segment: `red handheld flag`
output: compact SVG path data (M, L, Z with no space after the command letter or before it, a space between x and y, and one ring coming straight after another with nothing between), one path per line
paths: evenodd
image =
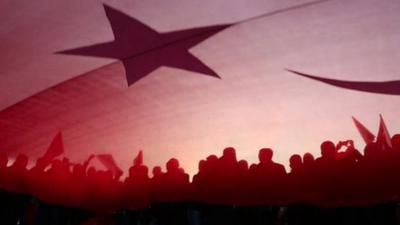
M370 131L360 122L354 117L352 117L354 123L356 127L363 139L366 144L368 144L372 143L375 139L375 135Z
M112 155L108 154L100 154L96 156L102 164L110 171L115 175L113 176L118 176L122 174L123 171L118 167Z
M50 160L64 153L64 148L63 144L62 135L60 131L53 139L51 143L43 157L49 160Z
M389 133L383 118L381 114L380 116L380 122L378 134L377 139L377 143L384 148L388 147L392 148L391 137Z
M143 153L141 149L138 154L134 160L133 163L135 165L142 165L143 163Z

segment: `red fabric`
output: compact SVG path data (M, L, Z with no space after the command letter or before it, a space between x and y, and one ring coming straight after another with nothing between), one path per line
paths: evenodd
M97 157L102 164L115 175L121 173L122 171L117 165L112 155L108 154L101 154L97 155Z
M362 137L365 143L368 144L372 143L375 139L375 135L370 131L360 122L354 117L352 117L353 120L357 129Z
M134 160L134 165L142 165L143 163L143 152L141 149L138 154Z
M378 134L377 139L377 143L381 145L381 146L388 147L392 148L392 145L390 135L387 128L383 118L381 114L380 116L380 122Z

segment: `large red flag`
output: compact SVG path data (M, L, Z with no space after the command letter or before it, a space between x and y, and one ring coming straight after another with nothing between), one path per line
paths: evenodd
M360 122L354 117L352 117L354 123L361 136L366 144L368 144L372 143L375 139L375 135L370 131Z
M1 1L0 42L0 151L10 155L23 153L32 158L43 155L49 145L49 141L59 130L63 130L63 140L71 161L81 162L91 154L101 154L104 149L119 149L111 153L120 166L126 170L132 163L132 148L143 149L148 167L163 165L171 157L178 157L185 170L194 175L198 169L197 161L207 155L216 154L229 145L237 148L241 156L252 162L258 162L257 150L262 147L273 147L275 160L288 165L288 159L300 147L317 156L320 152L320 142L327 139L334 141L344 138L354 139L354 145L361 149L365 143L361 135L354 136L354 131L346 118L351 115L362 117L365 124L372 124L381 112L393 128L400 127L398 117L400 98L393 95L398 93L400 37L399 20L400 1L353 0L348 2L303 0L293 1L238 0L234 1L218 0L218 4L199 4L195 1L155 1L141 1L140 5L128 1L105 1L112 5L104 7L99 1L57 1L45 0L39 6L36 1L24 1L23 7L15 1ZM185 31L224 24L232 24L243 20L247 22L232 26L204 39L209 33L188 39ZM53 54L61 51L88 46L86 55L112 56L108 58ZM149 32L132 33L124 25L137 26ZM215 72L221 79L202 75L206 67ZM139 74L145 76L128 87L136 79L126 74ZM285 68L314 76L302 76L288 72Z
M53 139L51 143L43 157L50 160L64 153L64 148L62 136L61 132L59 132Z

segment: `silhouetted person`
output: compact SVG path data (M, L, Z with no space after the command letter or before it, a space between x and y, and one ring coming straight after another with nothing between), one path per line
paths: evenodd
M226 204L234 204L235 196L237 196L238 192L239 183L240 181L238 177L239 171L239 167L238 162L236 156L236 152L234 148L230 147L224 149L221 157L215 162L215 166L212 173L210 175L211 177L210 184L213 188L213 199Z
M338 168L338 162L337 158L338 154L336 146L333 142L329 141L324 141L320 146L321 157L316 159L316 176L317 182L314 182L315 186L316 186L316 190L319 190L319 196L317 200L316 198L318 204L325 204L334 200L336 196L336 187L338 182L341 182L340 174Z
M370 143L365 146L364 151L364 157L360 164L361 170L360 176L362 180L361 183L364 187L358 192L360 192L365 204L369 202L371 203L380 201L385 196L388 192L387 188L392 186L393 181L391 174L391 166L389 162L391 161L390 155L389 155L387 150L383 150L379 144L375 143ZM398 174L394 177L398 177Z
M250 174L252 181L252 185L255 190L254 191L255 196L252 197L257 199L257 195L260 196L257 201L264 201L272 204L276 204L283 196L283 190L280 188L285 186L284 182L286 174L285 168L280 164L276 163L272 161L273 153L272 149L268 148L264 148L259 151L258 159L259 157L259 164L253 164L250 168Z
M166 172L162 172L161 167L154 167L152 179L148 174L148 167L143 165L141 152L135 159L123 184L119 181L113 170L97 170L93 167L87 169L92 156L82 163L71 163L68 158L58 159L40 157L31 169L27 170L28 158L24 155L18 155L13 164L7 168L8 157L0 153L0 187L6 191L0 192L0 200L4 203L0 209L4 224L16 224L18 220L24 222L35 210L41 215L33 218L43 218L48 214L65 221L69 220L67 215L71 212L66 206L89 209L101 213L113 213L120 209L125 209L117 212L122 214L126 210L147 210L149 217L157 218L151 222L162 224L187 224L187 205L183 203L190 201L209 204L204 208L200 207L190 212L192 217L207 224L220 224L228 221L232 223L242 223L252 216L251 224L258 224L260 220L275 224L278 214L288 213L292 219L297 218L304 224L326 224L326 218L331 218L332 223L339 224L358 220L356 214L370 219L362 220L361 224L393 224L396 205L384 202L400 202L400 180L398 176L400 169L400 135L396 134L392 138L393 148L382 149L378 143L371 143L364 147L364 156L357 150L351 140L341 141L336 145L330 141L326 141L321 144L321 156L315 160L312 154L307 153L302 156L295 154L290 157L290 173L286 174L285 167L273 161L273 151L267 147L259 151L259 163L248 166L247 161L237 159L235 149L231 147L225 148L221 157L211 155L199 162L199 171L193 178L192 183L177 159L173 158L166 163ZM40 206L28 213L27 208L30 198L26 195L33 195L36 199L31 204ZM40 220L39 224L58 224L57 220ZM279 212L279 205L289 205ZM293 219L288 224L296 224ZM317 206L304 206L309 204Z
M138 156L134 161L132 166L129 169L129 176L125 180L124 194L123 198L125 199L124 204L127 208L134 209L141 209L145 208L149 206L151 201L150 197L151 193L150 188L150 179L148 173L148 166L143 165L142 158L142 152L140 152ZM162 174L158 175L159 176Z
M250 195L248 189L249 182L251 181L250 178L248 162L245 160L240 160L238 163L238 172L236 184L237 186L236 190L236 194L234 200L235 203L241 205L247 205L249 202Z
M28 169L27 171L28 158L27 156L23 154L19 154L16 158L13 164L9 167L7 177L8 177L7 182L7 187L10 192L12 192L20 194L27 194L29 190L28 187L27 183L28 177Z
M163 176L164 192L165 194L164 199L167 201L175 201L179 200L183 201L188 199L189 189L189 177L180 166L178 159L172 158L166 163L166 167L167 171Z
M305 172L301 156L297 154L291 156L289 160L290 172L288 175L288 181L287 186L285 189L290 202L297 203L304 201L304 196L303 196L305 189L304 184Z
M8 159L7 155L3 154L5 153L0 153L0 168L2 169L7 167Z
M339 151L336 158L337 162L335 164L335 170L337 174L337 179L335 187L335 192L333 197L337 202L336 204L342 205L346 201L357 201L357 194L355 194L359 192L360 187L359 185L361 181L360 174L361 171L358 164L363 158L362 154L355 148L352 140L345 141L339 141L336 147L337 150L341 150L344 146L344 151Z
M337 150L335 145L333 142L329 141L324 141L321 145L321 157L316 160L318 161L322 161L322 160L331 162L331 161L335 160L336 154L337 154Z
M352 140L348 140L346 141L340 141L336 147L336 149L340 150L343 146L346 148L345 151L339 152L337 154L337 159L343 161L353 164L361 160L363 156L362 155L354 146L354 144Z
M25 214L28 208L30 199L29 195L28 176L27 163L28 165L28 157L23 154L18 154L13 164L9 167L5 169L6 172L3 177L4 179L4 188L8 193L7 200L3 201L2 204L8 204L5 212L5 217L1 223L8 224L16 224L17 221L25 222ZM3 157L3 166L6 160Z
M400 134L396 134L391 138L392 146L394 147L392 147L395 151L400 152Z
M233 167L237 166L237 162L236 153L235 149L231 147L230 147L223 149L223 154L219 160L220 160L222 164L229 167Z
M8 171L7 165L8 163L8 159L7 155L0 153L0 189L4 189L6 188L7 176L9 172Z
M219 197L218 193L215 190L215 185L219 183L219 178L216 173L218 171L219 163L217 155L209 155L206 159L199 162L199 170L197 174L193 178L192 186L195 194L192 198L194 200L206 202L212 202Z
M160 203L156 204L153 204L152 209L151 209L155 218L156 223L160 224L171 225L184 225L188 224L188 213L187 209L184 205L178 204L186 201L189 197L189 187L190 189L189 177L180 166L179 162L176 158L171 158L166 164L166 172L161 174L159 173L159 169L156 170L157 175L153 176L153 185L160 185L158 186L153 186L153 191L157 191L161 194L158 199ZM157 184L154 181L158 181Z
M298 194L298 201L302 203L308 202L310 203L314 203L316 202L315 198L316 199L320 197L315 195L317 195L318 188L315 187L317 186L314 182L318 182L316 176L316 165L314 157L311 153L308 152L303 155L302 162L302 167L301 171L302 171L301 177L301 181L300 181L303 187L303 191L302 189Z
M164 197L163 191L161 191L163 188L164 182L164 178L162 170L160 166L154 166L152 170L152 177L150 180L151 189L150 187L151 192L150 195L151 202L159 202L163 200L163 195Z
M81 205L83 206L87 206L86 202L89 201L87 197L89 194L90 196L89 189L89 180L87 176L86 172L91 160L95 157L94 155L90 155L83 163L74 164L72 168L72 172L70 180L70 187L71 192L69 195L69 204L76 207L77 206Z
M304 154L303 157L303 163L305 167L312 167L314 165L315 161L314 157L310 152L309 154L308 152Z
M302 168L302 159L300 155L296 154L294 155L292 155L289 160L290 164L291 165L289 165L291 169L290 173L299 173Z

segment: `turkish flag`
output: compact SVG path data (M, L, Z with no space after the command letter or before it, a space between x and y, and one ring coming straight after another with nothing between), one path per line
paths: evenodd
M182 1L178 0L122 1L105 1L105 5L97 1L78 1L44 0L40 2L15 0L0 3L0 121L0 150L12 156L25 152L32 160L44 154L55 133L62 132L66 157L75 162L82 162L91 154L110 154L125 172L139 151L143 150L147 166L163 165L172 157L179 158L182 167L192 175L197 172L199 160L211 154L219 155L226 146L234 146L237 150L238 159L246 159L250 163L257 162L258 149L268 147L274 150L273 160L288 166L288 159L292 154L309 152L318 158L321 143L329 138L334 142L353 139L356 147L362 150L365 143L352 123L353 115L373 131L377 126L379 113L385 117L388 132L395 133L400 126L398 115L400 108L399 84L400 36L400 2L395 0L378 1L372 0L333 1L291 0L286 1L244 0Z

